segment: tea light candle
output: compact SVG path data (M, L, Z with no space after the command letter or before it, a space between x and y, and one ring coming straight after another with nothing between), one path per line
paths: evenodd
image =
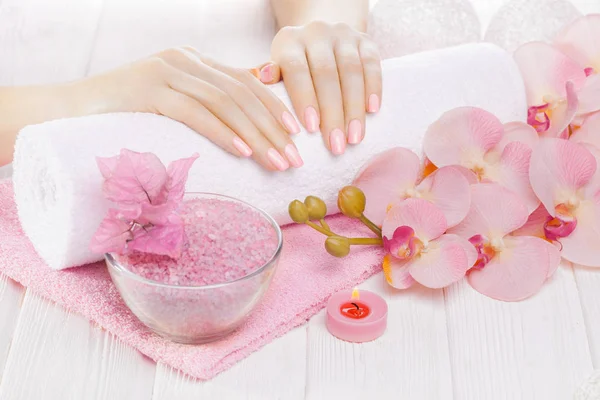
M326 324L330 333L340 339L351 342L365 342L374 340L383 334L387 325L387 304L383 298L373 292L367 291L360 291L356 288L351 291L343 291L333 294L328 301L327 308Z

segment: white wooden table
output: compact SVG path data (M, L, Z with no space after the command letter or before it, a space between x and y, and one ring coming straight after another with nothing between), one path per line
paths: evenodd
M78 315L70 314L0 274L0 400L53 399L237 399L382 399L526 399L561 400L571 398L578 385L600 365L600 272L564 264L538 295L521 303L502 303L482 297L463 282L443 291L415 290L396 292L387 288L379 274L361 286L384 294L390 306L389 329L378 341L361 345L348 344L334 339L326 331L322 312L303 326L278 339L211 381L198 383L163 365L154 363ZM102 69L111 63L106 60L126 61L120 53L111 58L111 41L126 40L114 34L114 28L135 20L130 29L141 31L149 26L141 19L135 19L138 8L123 0L0 0L0 84L7 85L52 82L78 78ZM151 42L151 47L132 50L130 60L162 47L176 45L168 37ZM156 16L169 7L189 5L190 1L147 0ZM493 0L485 6L477 2L478 11L486 19L505 0ZM177 34L193 28L193 18L177 21ZM581 0L587 11L600 6L597 0Z

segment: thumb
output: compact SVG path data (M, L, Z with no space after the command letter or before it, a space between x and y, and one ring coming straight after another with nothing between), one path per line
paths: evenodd
M268 62L250 70L251 73L264 84L273 84L279 82L281 79L281 74L280 69L278 65L272 62Z

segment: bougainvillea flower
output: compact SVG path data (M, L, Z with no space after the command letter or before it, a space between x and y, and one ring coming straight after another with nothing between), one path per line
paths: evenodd
M593 151L600 157L600 152L592 146L588 148L583 144L561 139L548 139L541 141L532 154L530 169L530 175L532 187L551 217L545 227L546 236L550 239L559 241L562 247L562 256L568 261L589 266L600 266L600 174L597 170L598 163Z
M375 156L361 169L354 180L353 184L363 190L367 199L365 215L375 223L381 225L388 209L392 206L407 198L421 198L432 202L444 213L448 226L453 226L459 223L467 213L470 201L469 184L461 172L452 167L437 169L420 182L421 166L418 156L413 152L404 148L393 148Z
M427 157L438 167L457 165L468 169L476 174L478 182L496 182L515 192L522 198L530 212L536 209L539 202L532 190L529 181L529 161L532 149L526 144L538 141L531 129L524 129L522 125L509 125L509 134L505 134L505 129L501 122L492 114L482 109L471 107L460 107L447 112L429 127L424 138L424 151ZM519 132L526 138L519 141Z
M514 58L520 70L524 80L528 105L528 122L541 134L548 137L558 137L563 134L578 110L577 100L579 92L586 82L586 74L579 64L552 46L541 42L531 42L523 45L515 51Z
M578 18L568 25L556 35L554 41L554 46L579 64L588 75L596 74L600 73L600 36L600 14L592 14Z
M383 262L383 269L386 280L391 286L402 289L411 286L415 281L427 287L434 288L443 288L461 279L469 268L475 263L477 256L474 248L467 240L455 235L444 234L447 228L447 224L443 213L434 205L426 200L412 198L406 200L391 208L387 214L382 227L382 234L388 244L387 248L390 254L386 255Z
M496 183L471 185L472 195L471 207L465 220L448 231L469 240L476 247L479 256L475 267L468 272L468 282L475 289L485 295L495 299L507 301L516 301L524 299L536 293L542 286L550 270L557 269L552 263L558 264L558 257L550 257L551 246L543 239L531 236L509 236L511 232L523 226L528 216L527 210L521 199L513 192Z

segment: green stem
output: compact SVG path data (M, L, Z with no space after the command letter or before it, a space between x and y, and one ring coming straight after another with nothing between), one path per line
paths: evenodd
M383 243L382 239L378 238L348 238L350 245L377 245L381 246Z
M321 218L320 222L321 226L325 229L329 231L331 231L330 227L328 225L323 218L322 220Z
M379 237L381 238L382 234L382 233L381 229L366 217L365 217L363 213L359 218L362 223L363 223L372 231Z
M316 224L311 221L307 221L306 224L316 230L327 236L334 236L334 233L333 233L329 230L321 226Z

